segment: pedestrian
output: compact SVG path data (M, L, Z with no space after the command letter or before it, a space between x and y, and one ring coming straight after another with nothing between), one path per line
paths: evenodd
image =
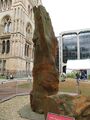
M10 79L13 79L13 75L11 73L10 75Z
M76 80L78 87L79 85L80 76L79 72L76 72Z
M86 78L84 70L81 70L81 79L83 80L87 79Z
M31 77L28 73L28 79L31 83Z
M61 82L64 82L66 78L66 74L64 73L62 73L60 77Z

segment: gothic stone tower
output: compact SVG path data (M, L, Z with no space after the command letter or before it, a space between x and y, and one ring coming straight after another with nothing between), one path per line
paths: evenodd
M15 76L25 76L32 72L33 62L33 45L32 40L34 28L34 23L33 6L37 6L42 3L41 2L40 0L0 0L0 74L5 74L5 75L9 74L13 74Z

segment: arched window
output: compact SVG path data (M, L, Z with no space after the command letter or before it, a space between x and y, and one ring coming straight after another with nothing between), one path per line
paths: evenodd
M3 0L1 0L1 9L3 9Z
M0 53L2 53L2 41L0 39Z
M12 5L12 0L8 0L7 5L8 9L10 9Z
M0 0L0 10L4 10L11 9L12 4L12 0Z
M3 2L4 1L0 0L0 11L2 11L2 6Z
M3 5L3 0L1 0L1 5Z
M6 53L9 53L10 51L10 42L11 41L7 40L6 45Z
M2 41L2 54L5 53L5 41Z
M6 10L7 8L7 0L3 1L3 9Z
M25 43L25 55L26 57L27 46Z
M5 16L2 21L3 30L5 30L2 32L8 33L6 32L11 32L11 20L10 16Z
M7 27L8 29L7 23L4 23L4 32L7 32Z
M9 28L8 29L10 33L11 31L11 21L8 26Z
M29 39L30 39L31 33L32 35L32 27L30 23L28 23L26 29L26 38Z
M26 36L28 37L30 33L30 24L28 24L26 28Z
M25 44L25 56L27 56L28 58L29 54L29 45L27 44Z
M27 47L27 56L29 56L29 44Z
M30 14L30 5L28 5L28 14Z
M37 5L39 2L39 0L37 0Z
M7 5L7 0L6 1L6 7Z

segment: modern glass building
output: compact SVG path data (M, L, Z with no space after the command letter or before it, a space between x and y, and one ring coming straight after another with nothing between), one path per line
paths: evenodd
M85 59L90 58L90 31L85 31L87 32L82 32L79 34L79 38L80 50L80 59Z
M71 60L82 59L90 59L90 30L78 30L80 31L75 31L65 32L61 33L59 37L58 36L59 44L59 71L60 73L65 72L66 72L67 60Z
M75 34L71 34L73 35L65 35L62 37L63 41L62 45L63 47L63 62L66 63L67 63L67 60L70 59L77 59L77 35Z

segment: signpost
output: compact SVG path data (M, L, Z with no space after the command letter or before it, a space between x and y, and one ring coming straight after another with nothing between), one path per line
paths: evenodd
M56 114L50 113L47 114L47 119L45 120L75 120L75 118L65 116L61 116Z

